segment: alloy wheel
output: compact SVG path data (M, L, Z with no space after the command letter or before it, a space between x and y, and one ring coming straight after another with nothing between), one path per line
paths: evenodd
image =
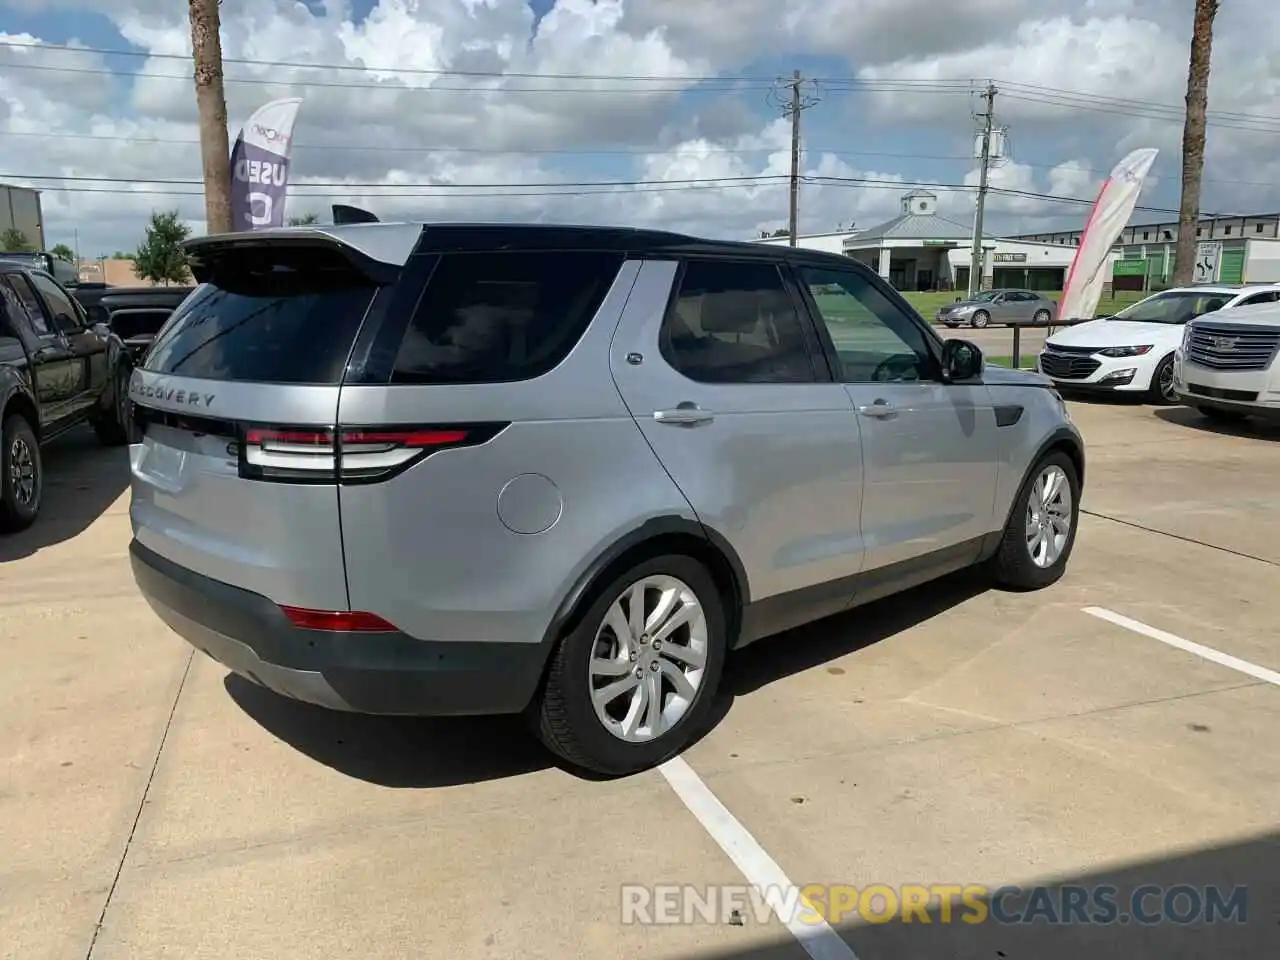
M596 633L589 668L591 699L598 719L613 736L628 742L646 742L664 736L685 717L701 688L708 656L708 618L695 592L683 580L667 575L651 575L631 585L611 603Z
M10 441L9 456L9 474L10 488L17 503L24 507L30 507L34 501L36 492L35 462L31 449L23 437L15 437Z
M1161 396L1166 402L1176 402L1178 398L1174 388L1174 374L1172 362L1161 365L1158 371L1158 389Z
M1027 549L1033 563L1042 569L1052 566L1062 554L1070 538L1072 518L1072 496L1071 487L1065 472L1059 465L1051 464L1041 472L1032 486L1028 498L1025 533Z

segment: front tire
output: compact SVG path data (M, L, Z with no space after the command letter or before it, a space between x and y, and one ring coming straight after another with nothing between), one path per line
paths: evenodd
M1064 574L1073 547L1078 523L1080 486L1075 465L1064 452L1054 451L1044 456L1031 470L1018 493L999 547L992 561L995 578L1000 585L1017 590L1036 590L1053 584Z
M38 517L42 494L43 477L41 451L32 427L23 415L12 415L3 424L0 451L0 532L13 533L30 527Z
M1148 393L1149 402L1160 405L1171 405L1179 402L1178 396L1174 388L1174 378L1173 369L1174 359L1172 353L1161 360L1153 374Z
M1035 312L1033 316L1033 322L1041 325L1048 324L1051 318L1050 311L1041 309Z
M980 310L973 314L971 321L972 327L978 329L986 328L990 321L990 315L986 311Z
M533 706L540 740L553 752L572 765L599 775L624 776L656 766L682 751L699 732L711 709L722 671L727 644L725 607L717 586L703 565L688 556L668 555L642 562L609 584L553 650L545 682Z

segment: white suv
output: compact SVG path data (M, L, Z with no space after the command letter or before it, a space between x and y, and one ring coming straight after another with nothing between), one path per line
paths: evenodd
M1037 369L1052 379L1061 391L1136 393L1158 404L1179 402L1174 387L1174 356L1187 322L1218 310L1280 301L1280 284L1239 286L1209 284L1167 290L1146 298L1110 316L1070 326L1049 335L1038 358Z
M1280 302L1232 309L1220 315L1198 319L1186 325L1183 337L1174 359L1174 389L1180 402L1196 407L1200 412L1214 420L1239 420L1249 416L1280 422L1280 311Z

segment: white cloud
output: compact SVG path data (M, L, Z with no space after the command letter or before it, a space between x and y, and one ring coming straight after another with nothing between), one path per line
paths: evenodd
M686 78L717 74L773 75L775 59L810 61L819 75L852 75L871 82L871 93L834 90L806 117L806 144L907 154L966 153L970 124L967 97L886 89L886 80L951 81L994 76L1001 82L997 115L1013 129L1014 159L992 171L993 187L1091 200L1102 175L1126 148L1159 145L1163 177L1175 180L1181 124L1156 120L1154 107L1107 111L1108 98L1176 105L1181 100L1190 21L1187 9L1157 0L1066 0L1049 15L1029 0L974 0L951 8L924 0L799 0L783 6L759 0L561 0L538 22L525 0L379 0L370 15L356 22L347 1L226 0L222 9L229 114L233 131L256 106L275 96L304 95L289 208L326 215L331 201L360 203L388 216L570 220L649 224L727 236L747 236L785 224L789 126L765 108L765 84L696 83ZM109 6L82 0L0 0L0 32L8 9L74 18L78 10L104 14L143 55L128 61L87 53L0 48L0 133L8 133L7 173L178 180L167 190L196 195L201 176L186 8L167 0L119 0ZM801 228L821 231L854 220L864 227L897 214L900 182L977 183L974 163L876 159L872 170L856 154L805 152ZM133 247L151 210L173 208L202 230L203 199L154 193L165 184L77 181L78 192L49 189L44 199L49 244L69 241L76 230L85 254ZM1280 28L1280 10L1259 0L1238 0L1220 13L1210 109L1279 114L1280 66L1257 39ZM1219 207L1280 207L1280 172L1259 133L1213 127L1206 192ZM1081 216L1084 208L996 192L989 203L993 222L1030 230ZM522 184L605 180L661 181L774 177L731 188L566 189L561 196L530 196ZM939 189L941 212L966 222L972 214L972 195ZM506 190L432 189L424 184L511 184ZM334 64L347 69L323 70L234 60ZM151 76L114 77L86 72L109 66ZM599 75L668 78L652 82L600 80ZM0 40L38 44L36 36L0 34ZM394 191L360 184L412 184Z

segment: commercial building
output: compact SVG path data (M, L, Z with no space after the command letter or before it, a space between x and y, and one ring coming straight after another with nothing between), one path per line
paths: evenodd
M843 253L873 267L897 289L911 291L968 289L973 246L972 226L937 214L937 195L925 190L914 190L902 196L899 216L849 237L843 244ZM984 234L981 242L983 261L981 288L1012 287L1052 291L1061 289L1075 249L1056 245Z
M28 188L0 184L0 234L15 229L26 239L30 249L41 251L46 250L40 191Z
M901 197L900 215L888 221L861 230L797 236L797 247L844 254L870 266L900 291L967 290L971 266L972 226L937 214L937 196L926 190L912 190ZM982 288L1013 287L1047 291L1060 291L1075 253L1075 246L1021 238L1003 238L984 233ZM786 245L787 236L760 238L755 242Z
M1202 218L1196 229L1197 244L1195 283L1280 282L1280 213ZM1146 290L1159 289L1171 283L1178 228L1176 219L1126 226L1113 250L1112 284L1115 290ZM1079 245L1082 230L1022 235L1019 239L1073 249Z

